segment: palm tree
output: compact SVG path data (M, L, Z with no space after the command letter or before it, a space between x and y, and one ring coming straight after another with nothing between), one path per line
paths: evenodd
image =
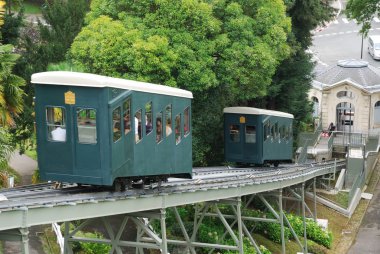
M0 45L0 126L14 126L14 118L18 116L22 112L23 100L24 92L22 88L25 84L25 80L18 76L13 74L12 70L19 56L19 55L12 53L13 47L12 45Z
M1 0L0 1L0 28L4 23L3 18L5 11L5 2Z
M14 148L11 143L7 134L6 135L6 130L2 127L0 127L0 175L2 170L5 166L6 166L10 156L14 149Z

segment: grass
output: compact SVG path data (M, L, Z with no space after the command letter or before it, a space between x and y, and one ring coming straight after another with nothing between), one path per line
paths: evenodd
M259 246L261 245L265 246L268 250L270 250L272 254L281 254L282 252L282 245L274 242L266 238L262 235L258 234L254 234L253 237ZM294 253L301 252L301 248L300 247L296 242L292 240L293 241L286 242L286 253Z
M37 153L35 149L31 150L25 150L25 155L26 155L31 158L35 160L37 160Z
M348 208L349 197L349 193L347 192L341 192L343 191L339 192L335 195L333 195L325 193L318 193L318 197L319 196L323 197L335 203L344 208Z
M24 10L26 15L31 14L41 14L41 6L39 4L33 3L26 1L23 4ZM20 7L18 6L14 6L11 8L15 11L19 11L20 9Z
M52 253L50 254L60 253L60 248L58 244L57 243L57 239L55 234L51 227L47 227L46 229L45 227L44 233L40 235L40 239L42 243L42 248L43 246L44 253Z

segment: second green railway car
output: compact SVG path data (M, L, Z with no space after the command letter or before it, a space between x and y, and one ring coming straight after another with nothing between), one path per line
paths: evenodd
M277 167L280 162L291 162L293 152L293 137L292 133L293 115L283 112L246 107L230 107L224 109L224 128L225 150L225 157L226 161L244 164L253 164L258 165L273 164Z
M63 182L109 186L115 184L124 184L128 181L149 179L162 180L170 176L186 177L190 179L192 172L191 92L176 88L91 74L72 72L46 72L33 74L32 81L35 85L35 106L37 131L38 159L41 179Z

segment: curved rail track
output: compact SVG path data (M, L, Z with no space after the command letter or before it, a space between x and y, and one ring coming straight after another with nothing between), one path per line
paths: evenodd
M0 197L3 197L4 201L0 201L0 212L41 207L49 207L71 205L109 201L113 201L123 199L136 199L140 197L146 197L168 195L178 193L183 193L242 187L249 185L256 185L279 182L291 179L304 178L310 174L314 175L320 171L320 175L330 173L332 167L341 168L345 166L345 160L329 162L321 164L287 165L275 168L240 168L222 167L200 168L194 168L193 173L193 179L178 179L172 178L167 182L156 188L131 189L121 192L113 192L106 189L94 186L79 186L71 184L65 184L59 189L55 189L55 183L48 183L32 185L0 190Z

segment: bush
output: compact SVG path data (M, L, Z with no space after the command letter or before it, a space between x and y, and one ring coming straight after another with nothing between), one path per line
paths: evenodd
M111 249L111 246L107 244L98 243L86 242L79 242L80 252L79 250L80 253L93 254L109 253ZM82 232L80 231L75 235L79 237L92 238L99 239L103 239L103 235L101 233L97 232L92 233L90 232Z
M39 169L36 169L33 174L32 177L31 182L32 180L32 184L36 184L40 182L40 176Z
M330 231L326 231L319 226L315 221L311 220L307 220L306 225L307 237L315 242L320 244L328 248L330 248L332 243L332 234ZM286 214L286 216L295 232L298 236L303 236L304 227L303 226L303 221L301 217L290 214Z
M326 231L321 228L316 222L310 220L306 222L307 233L307 237L312 240L328 248L330 248L332 243L332 234L330 231Z

